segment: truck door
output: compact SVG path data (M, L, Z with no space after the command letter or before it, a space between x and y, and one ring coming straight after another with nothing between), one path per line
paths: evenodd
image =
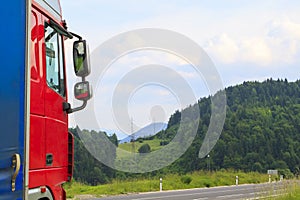
M67 113L63 111L63 102L67 102L67 93L66 88L64 60L63 47L63 37L54 27L49 24L49 20L45 17L45 43L46 53L45 57L46 65L45 103L45 113L46 119L45 123L46 141L46 166L49 168L53 168L53 170L62 170L67 167L68 161L68 128L67 123L68 117Z
M25 166L28 142L26 142L29 120L29 108L27 99L29 88L27 68L28 54L28 42L27 22L30 5L30 1L18 0L14 1L6 1L1 3L0 10L0 16L3 20L1 24L0 39L1 76L0 81L0 107L1 105L0 121L0 200L13 200L25 198L27 185L27 165Z

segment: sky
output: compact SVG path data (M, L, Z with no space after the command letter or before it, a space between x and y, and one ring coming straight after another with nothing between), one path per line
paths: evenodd
M281 0L236 0L216 1L192 0L188 1L180 0L167 1L163 0L154 0L150 1L140 0L109 1L97 0L62 0L63 18L67 20L69 30L80 34L88 41L92 57L101 56L96 50L104 43L114 37L129 31L145 28L155 28L172 31L183 35L195 42L206 52L217 70L224 87L240 84L244 81L263 81L269 78L287 78L290 82L299 79L300 65L300 1L294 0L285 1ZM169 85L151 83L128 87L122 82L126 76L138 70L141 66L153 64L167 66L184 79L190 87L196 99L209 95L210 91L206 79L188 62L178 55L165 51L149 49L128 53L119 57L108 67L103 76L99 77L93 86L94 92L93 102L90 102L90 108L97 118L92 124L88 112L83 112L77 116L70 116L71 127L77 124L86 128L118 131L128 133L143 127L156 120L167 122L170 115L177 109L181 110L188 104L193 104L194 98L188 103L182 104L178 91L170 89ZM120 103L120 99L115 100L117 88L123 92L128 90L129 98L123 100L129 116L118 119L123 113L114 110ZM67 62L70 88L76 81L72 73L71 50L71 41L67 46L68 56ZM165 77L171 83L176 82L179 89L181 85L167 73ZM97 70L97 63L91 62L92 72ZM73 105L79 105L74 100Z

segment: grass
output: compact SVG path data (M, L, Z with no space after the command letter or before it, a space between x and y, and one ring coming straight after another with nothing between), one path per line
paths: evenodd
M277 200L299 200L300 198L300 186L299 181L288 181L283 183L284 184L283 189L278 195L277 197L268 198L268 200L274 199Z
M135 146L135 152L138 152L138 149L144 144L149 144L151 148L151 151L155 151L162 148L164 146L160 146L160 144L161 140L159 139L155 139L151 140L143 140L143 142L136 141L134 144ZM122 149L127 151L132 152L132 148L133 144L131 143L122 143L121 145L120 143L118 147Z
M145 140L142 142L137 141L134 143L127 143L119 144L118 148L117 149L117 159L120 159L126 157L126 153L121 150L123 150L127 151L127 153L133 152L134 149L135 153L138 153L138 149L144 144L149 144L150 148L151 146L151 151L156 151L164 147L160 145L161 140L157 139L152 139L154 140Z
M252 172L248 173L240 172L228 171L222 170L224 171L213 172L209 173L205 171L199 171L183 175L174 174L170 174L162 176L163 180L163 190L168 190L185 189L217 186L234 185L236 175L240 176L239 177L239 184L252 183L260 183L268 181L268 175ZM159 190L159 177L153 177L148 179L143 178L124 181L116 180L109 184L100 185L96 186L90 186L77 182L73 182L70 184L66 184L65 188L67 192L67 197L72 198L77 195L83 195L85 194L94 195L98 197L104 196L124 194L144 192L157 191ZM188 179L190 181L185 181Z

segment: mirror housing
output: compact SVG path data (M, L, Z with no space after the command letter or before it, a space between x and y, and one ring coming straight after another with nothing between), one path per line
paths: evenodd
M79 82L75 84L74 89L74 94L76 99L79 100L84 101L88 101L92 96L92 90L90 85L88 81L82 81L84 82Z
M85 77L89 75L90 73L89 50L87 45L86 40L78 40L73 43L73 55L74 69L76 76L83 77Z
M63 103L63 110L68 114L79 111L85 108L87 104L87 102L92 96L92 90L90 85L88 81L86 81L86 75L87 77L90 73L91 69L90 70L89 49L86 40L82 40L82 37L74 33L70 32L71 35L79 39L79 40L74 42L73 45L73 55L74 71L76 75L77 76L81 77L82 81L75 84L74 89L74 95L76 99L82 101L82 105L78 107L72 109L70 104L66 102Z

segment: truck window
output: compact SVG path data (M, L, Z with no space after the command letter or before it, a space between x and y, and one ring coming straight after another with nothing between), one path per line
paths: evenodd
M62 96L65 96L64 71L64 65L62 47L62 36L58 33L50 26L47 24L45 24L45 35L46 57L46 78L48 86L58 93Z

